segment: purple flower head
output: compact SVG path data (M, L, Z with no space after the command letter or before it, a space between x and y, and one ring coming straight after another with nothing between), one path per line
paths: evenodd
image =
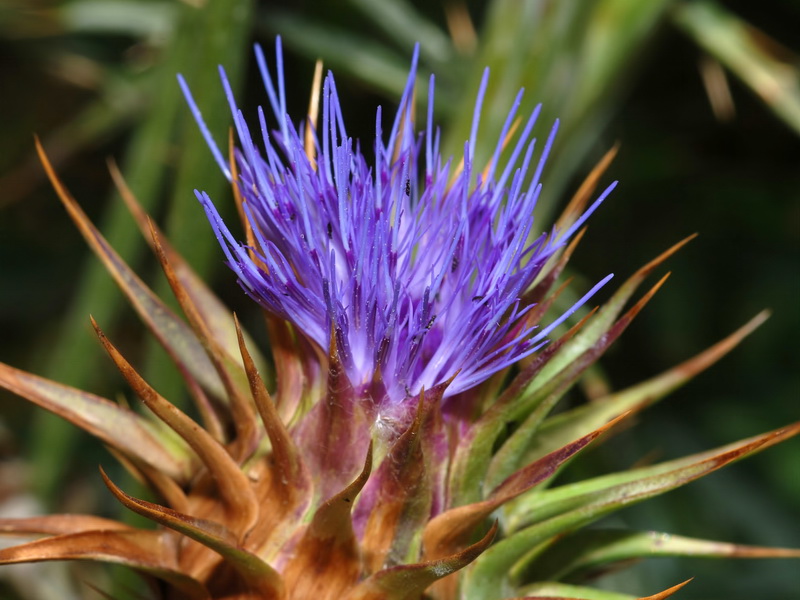
M348 134L332 73L323 80L321 127L314 135L315 158L308 158L303 138L304 124L294 125L287 115L281 46L277 40L277 79L268 72L262 49L255 50L277 129L270 129L264 111L258 108L258 130L252 133L236 104L223 70L219 69L241 146L234 152L244 212L257 242L255 248L236 241L206 193L196 192L242 289L268 311L288 321L323 349L333 341L350 382L358 389L380 378L386 395L377 402L395 404L454 377L446 396L465 391L546 344L548 334L611 278L602 280L570 309L543 329L526 321L529 308L520 302L545 264L579 228L615 186L611 184L586 212L566 230L534 234L533 210L542 189L540 177L558 126L556 122L535 162L536 139L530 136L541 107L529 116L504 165L499 165L502 148L523 96L521 90L510 111L488 167L482 172L473 162L482 102L489 75L487 68L478 93L471 134L459 166L441 156L439 130L433 126L434 76L430 78L425 131L414 131L412 101L418 54L416 49L405 89L387 135L379 107L377 111L373 164ZM214 157L229 180L233 174L205 126L184 80L179 80Z

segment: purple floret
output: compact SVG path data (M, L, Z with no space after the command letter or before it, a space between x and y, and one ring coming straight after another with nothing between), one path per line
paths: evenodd
M314 163L307 157L302 136L304 124L294 125L287 115L280 39L276 42L278 79L273 82L260 47L255 50L278 129L269 130L263 109L258 109L260 140L254 140L220 68L240 145L235 154L245 212L259 245L253 249L233 238L207 194L196 191L230 265L246 293L271 313L287 320L324 349L328 347L332 330L339 356L354 387L369 384L379 372L387 393L382 402L396 403L456 376L445 394L450 396L473 387L500 370L538 350L547 340L547 335L612 277L606 277L557 320L540 329L525 322L530 307L520 302L549 258L565 244L616 185L609 186L583 215L566 230L533 235L533 210L541 191L540 177L559 123L555 124L533 168L535 138L530 137L541 107L530 115L505 164L499 166L502 143L511 127L522 98L520 91L509 113L485 177L472 165L482 102L489 75L487 68L478 94L470 139L464 146L463 168L456 173L452 159L444 160L439 151L439 131L433 127L434 76L430 77L426 131L413 131L411 103L419 53L415 51L409 76L388 136L384 143L381 109L377 111L373 167L347 133L332 73L324 80L321 125L315 140L317 157ZM231 171L204 124L183 78L180 84L218 164L230 181Z

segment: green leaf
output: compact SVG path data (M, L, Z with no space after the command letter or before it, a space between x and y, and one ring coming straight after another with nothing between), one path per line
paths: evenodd
M348 30L338 30L329 24L318 23L273 9L266 13L258 22L271 34L280 34L288 46L311 60L322 59L326 67L330 68L338 74L345 74L358 78L395 101L400 97L407 81L411 58L411 46L403 53ZM427 98L428 80L426 76L417 75L417 102L425 102ZM436 92L438 109L451 104L452 97L438 85ZM312 75L309 70L309 82Z
M527 598L531 597L536 598L544 597L549 598L562 598L580 600L638 600L637 596L592 588L565 584L561 583L548 581L527 586L520 591Z
M800 549L774 548L742 545L691 538L654 531L603 530L590 529L577 532L562 539L548 548L546 552L524 566L524 571L535 575L536 579L562 580L568 577L572 580L587 575L594 577L609 565L641 558L676 556L687 556L709 558L800 558Z
M645 468L621 472L561 487L538 494L527 495L512 503L508 509L507 529L512 533L487 551L467 572L464 580L465 600L477 600L489 596L492 590L502 589L503 583L507 581L508 566L525 560L527 554L552 538L577 529L623 507L663 493L686 484L744 457L755 453L800 433L800 422L796 424L707 452Z
M627 470L562 486L543 492L535 499L529 496L509 505L507 526L510 531L516 531L532 523L537 523L595 501L596 496L601 499L607 495L613 500L620 494L634 492L638 496L639 492L649 493L653 491L660 493L689 482L743 457L765 449L797 434L800 430L800 423L792 425L715 449L646 467ZM623 497L623 501L629 501L633 497Z
M485 478L489 485L495 485L512 472L521 464L525 464L523 458L525 451L536 435L545 418L567 391L588 368L596 363L598 359L622 333L665 281L666 275L622 317L609 328L596 342L594 346L589 348L564 368L534 396L542 398L514 433L505 442L492 459ZM572 341L565 344L565 349Z
M590 403L554 416L545 422L530 443L524 460L529 461L534 460L580 435L592 430L608 420L632 410L640 410L658 401L722 358L765 321L770 314L764 310L729 336L692 358L655 377Z
M59 10L59 20L65 28L71 32L107 33L121 35L133 35L138 37L157 38L169 37L177 19L178 6L172 2L150 0L146 3L134 1L114 0L80 0L61 3Z
M499 507L513 499L518 497L551 477L563 463L577 454L617 422L612 422L595 431L572 442L512 474L489 494L486 500L449 509L439 514L428 523L424 531L425 558L438 558L464 547L478 525Z
M409 51L416 43L420 43L420 58L443 66L454 59L454 49L450 39L445 33L418 11L414 5L406 0L349 0L350 4L370 19L376 27L383 31L385 35L392 39L405 51Z
M532 596L528 595L524 598L519 598L514 600L663 600L671 596L690 582L692 580L688 580L654 595L643 597L634 596L591 588L581 587L555 582L542 582L525 587L522 591L527 594L536 594ZM558 593L558 598L552 595ZM570 597L563 597L566 593Z

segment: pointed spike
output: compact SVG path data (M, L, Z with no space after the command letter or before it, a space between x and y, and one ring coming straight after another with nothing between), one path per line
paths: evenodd
M500 450L496 452L485 474L485 480L494 486L517 467L536 436L545 418L566 392L588 368L596 362L623 332L661 286L670 274L668 273L658 282L606 332L591 346L538 389L523 392L505 413L504 419L517 420L525 417L524 422L505 442ZM533 407L528 411L527 406Z
M627 417L627 413L601 427L519 470L499 485L485 500L451 509L434 517L425 527L423 535L426 559L433 559L451 553L464 545L472 534L476 526L491 514L494 510L551 477L563 463L572 458L598 437Z
M672 369L675 373L680 383L687 381L713 364L738 345L741 341L752 333L768 319L772 313L768 310L763 310L754 316L750 321L722 340L696 356Z
M434 560L421 563L397 566L376 573L361 583L345 596L345 600L408 600L419 597L432 585L443 578L463 568L472 562L487 549L494 539L498 529L498 524L496 520L482 539L459 552Z
M762 311L736 331L716 344L688 360L650 379L618 392L590 404L579 407L553 417L544 424L536 440L536 448L532 455L563 444L566 438L570 438L580 432L589 430L625 411L637 412L658 401L718 361L734 348L769 317L769 311Z
M507 422L513 420L510 413L513 407L528 387L549 362L585 325L598 309L594 309L557 340L553 342L534 355L532 359L512 381L499 397L480 417L466 435L462 436L457 446L451 469L449 485L451 498L458 498L458 504L476 501L481 498L479 489L475 489L475 482L483 482L495 451L494 445L497 438L505 428Z
M608 475L567 485L535 495L535 500L528 496L523 497L506 518L507 529L511 534L488 551L477 565L466 574L463 584L469 591L468 598L481 598L483 594L497 589L508 566L521 560L530 550L560 534L576 530L624 507L667 492L703 477L747 456L757 453L800 433L800 422L792 425L706 452L647 468Z
M541 299L536 302L530 304L535 304L525 317L525 327L530 327L536 325L545 315L555 301L572 282L574 278L571 277L566 280L554 291L546 299L542 300Z
M287 492L299 491L307 486L302 480L301 473L302 468L301 459L296 447L279 415L270 395L256 368L245 343L241 330L238 319L234 313L234 320L239 342L240 351L254 401L270 440L272 447L272 453L277 471L277 479Z
M671 275L671 272L668 272L660 279L621 317L609 330L606 335L611 335L616 339L622 332L617 330L624 330L630 323L641 311Z
M23 518L0 518L0 534L35 534L60 535L100 530L107 531L135 531L133 527L121 522L91 515L75 514L57 514Z
M135 370L111 343L93 319L92 323L103 346L131 387L153 413L177 433L196 453L208 469L216 484L222 498L229 510L230 526L238 535L243 536L251 529L258 517L258 504L248 479L224 448L193 420L157 393Z
M554 283L560 276L572 255L587 231L586 226L575 234L568 245L563 251L558 253L547 262L528 291L523 296L522 304L527 305L540 303L549 291Z
M230 453L240 464L252 455L258 443L258 433L255 413L253 405L244 392L247 378L241 365L233 362L222 350L190 296L176 275L151 221L150 226L156 254L176 298L191 326L204 348L226 390L232 414L232 420L237 434Z
M530 361L503 392L500 397L479 421L488 421L495 417L496 413L500 412L504 406L516 398L547 363L552 356L557 353L560 348L574 337L599 310L596 306L585 316L559 338L532 356Z
M367 573L373 573L383 568L397 564L404 559L415 533L422 528L430 516L432 501L431 492L430 449L426 452L425 445L429 445L432 440L421 431L424 421L433 408L425 399L425 394L423 390L412 422L391 446L365 491L370 510L361 539Z
M97 255L136 311L170 356L177 363L183 363L202 384L216 396L224 397L223 386L213 370L204 351L186 324L173 313L143 282L111 247L107 241L91 222L60 180L54 170L37 137L36 148L47 175L60 200L79 231L93 251Z
M698 233L693 233L676 243L654 259L649 262L639 269L631 278L642 280L645 278L670 257L687 244L698 236Z
M132 497L115 485L100 466L100 472L106 486L122 504L132 511L173 530L177 531L219 554L231 565L264 600L276 600L282 597L283 590L281 579L277 572L255 555L238 545L236 536L222 524L203 519L199 519L172 509ZM197 570L195 564L192 571Z
M117 190L135 221L143 237L154 252L155 248L153 231L157 233L157 238L178 279L193 301L196 308L211 331L212 335L221 345L229 357L238 357L235 343L236 335L230 321L230 311L216 296L205 283L168 241L165 235L149 217L136 198L113 159L109 159L108 164L109 171ZM254 352L253 357L260 369L265 363L264 358Z
M639 598L639 600L663 600L671 596L689 583L694 579L691 578L660 593L651 596Z
M618 152L620 145L618 141L611 147L587 176L566 207L556 222L556 229L563 231L567 230L579 217L583 212L590 199L597 187L601 178L615 158Z
M526 574L535 573L537 579L544 581L576 580L596 577L615 570L631 561L659 557L743 558L749 559L800 558L800 549L776 548L744 545L693 538L656 531L637 531L622 529L585 528L560 538L549 546L546 552L523 559L522 563L509 574L513 580L526 580Z
M0 564L10 564L30 562L61 560L91 560L122 564L164 580L190 600L212 600L207 590L199 581L181 572L177 564L174 540L164 531L149 531L135 530L126 532L116 531L89 531L46 538L0 550Z
M584 363L582 369L587 367L592 356L598 358L625 328L663 282L663 278L640 302L632 311L615 323L617 318L627 302L645 278L668 257L695 236L689 236L640 269L625 281L600 309L596 317L570 343L565 345L543 368L535 387L541 387L562 373L566 374L569 370L576 371L579 362Z
M352 534L352 528L349 534L346 530L338 525L342 522L350 523L349 516L352 510L354 501L366 483L372 470L373 454L373 445L370 441L362 470L352 483L321 505L313 517L309 530L310 534L321 539L338 539L349 538Z
M537 524L557 515L563 521L568 518L577 523L584 524L627 505L661 494L701 478L747 456L752 455L800 434L800 421L788 426L707 451L642 468L614 473L548 490L537 496L535 503L525 501L519 506L515 506L507 521L509 531L518 531L520 541L538 528ZM523 528L533 523L529 531Z
M553 452L521 469L510 476L491 492L486 500L499 506L527 491L540 482L552 476L562 464L573 457L590 444L633 414L630 410L588 434Z
M372 444L370 443L362 470L352 483L321 505L317 510L301 539L293 556L283 571L286 589L292 590L293 598L312 598L316 597L333 598L339 597L357 582L361 571L361 559L357 542L352 526L351 513L356 497L366 483L372 468Z
M236 536L222 524L204 519L196 518L167 507L156 504L130 496L113 483L102 467L99 467L100 474L105 484L120 503L130 510L155 522L177 531L209 547L213 547L214 544L221 544L236 545Z
M670 276L668 272L621 317L609 327L600 333L594 330L592 338L597 338L585 349L581 348L580 336L573 337L571 342L583 351L576 355L559 370L554 373L548 373L539 377L546 382L538 386L542 389L524 391L520 396L539 397L534 394L547 395L559 390L562 395L586 369L597 361L605 352L619 337ZM588 327L581 330L581 334L585 335L588 330L597 326L597 320L602 319L604 307L599 310L597 318ZM547 369L554 370L564 364L565 360L558 363L551 361L542 370L542 374ZM513 418L518 419L524 402L515 409ZM569 348L569 344L565 344L562 348Z
M67 420L101 440L136 465L147 465L180 483L185 483L189 477L189 465L185 453L186 448L171 449L156 436L147 421L139 415L104 398L42 378L0 363L0 386Z
M671 256L697 236L697 234L693 234L681 240L639 269L624 282L603 306L595 327L601 328L615 319L636 290L651 273ZM597 332L591 331L592 337L598 337Z

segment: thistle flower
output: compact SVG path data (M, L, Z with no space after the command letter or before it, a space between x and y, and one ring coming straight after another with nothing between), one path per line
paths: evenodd
M521 90L510 112L490 163L483 173L475 173L472 165L482 101L490 73L486 69L476 103L471 139L458 166L439 155L439 133L433 129L434 77L430 77L426 130L420 135L414 130L412 99L416 76L417 50L387 141L382 138L382 108L377 108L373 166L347 134L332 72L326 76L322 93L322 127L318 136L312 128L306 141L286 115L283 77L273 82L260 47L256 55L279 129L270 134L263 109L258 113L264 148L257 147L221 69L221 74L241 146L236 152L237 180L207 130L185 82L180 81L220 168L239 188L250 244L237 243L206 193L196 192L244 291L269 312L289 322L318 347L327 348L330 340L354 393L385 421L389 415L411 414L421 391L445 384L443 398L454 397L544 347L548 335L612 277L605 278L562 315L545 327L527 317L534 304L525 296L547 263L568 241L617 184L611 184L586 212L564 229L533 236L533 211L542 188L540 178L558 126L553 127L530 179L536 140L531 137L541 106L530 115L504 166L498 164L523 95Z
M128 496L103 473L104 481L121 504L159 524L148 531L88 515L57 515L0 522L1 531L49 536L0 551L0 563L84 558L125 563L153 578L156 597L220 599L477 600L507 598L610 598L580 583L623 560L666 554L721 556L800 556L799 551L740 546L647 533L582 528L619 508L677 487L798 433L798 424L705 453L547 489L556 474L583 449L623 419L653 403L725 354L766 317L762 314L717 345L662 375L582 407L550 415L561 397L620 334L655 293L665 277L623 314L637 288L684 240L633 274L603 305L556 338L554 331L610 279L603 279L560 316L547 316L563 287L553 290L589 216L614 187L610 186L585 208L613 153L600 162L550 232L536 236L532 212L541 190L540 177L557 128L552 130L540 154L532 137L538 109L523 122L516 119L521 95L511 109L489 164L479 172L473 162L486 73L479 91L471 135L459 165L439 155L439 134L432 124L434 79L430 80L425 131L417 133L414 122L416 58L387 137L378 109L372 160L348 137L333 77L315 83L314 97L322 96L321 127L314 109L304 124L294 125L287 116L280 43L275 81L259 48L256 53L277 127L271 130L262 109L257 114L262 141L256 144L222 74L240 144L227 163L206 130L184 80L180 81L211 150L232 186L245 230L246 242L237 241L206 194L197 193L239 284L266 312L271 361L261 360L247 336L141 211L117 172L112 172L139 226L154 248L189 324L173 314L115 254L59 181L40 147L44 166L69 214L181 371L202 421L202 426L157 393L124 358L94 323L102 345L157 422L109 401L0 364L0 384L83 427L107 443L126 467L154 490L156 503ZM649 598L667 598L678 586Z

